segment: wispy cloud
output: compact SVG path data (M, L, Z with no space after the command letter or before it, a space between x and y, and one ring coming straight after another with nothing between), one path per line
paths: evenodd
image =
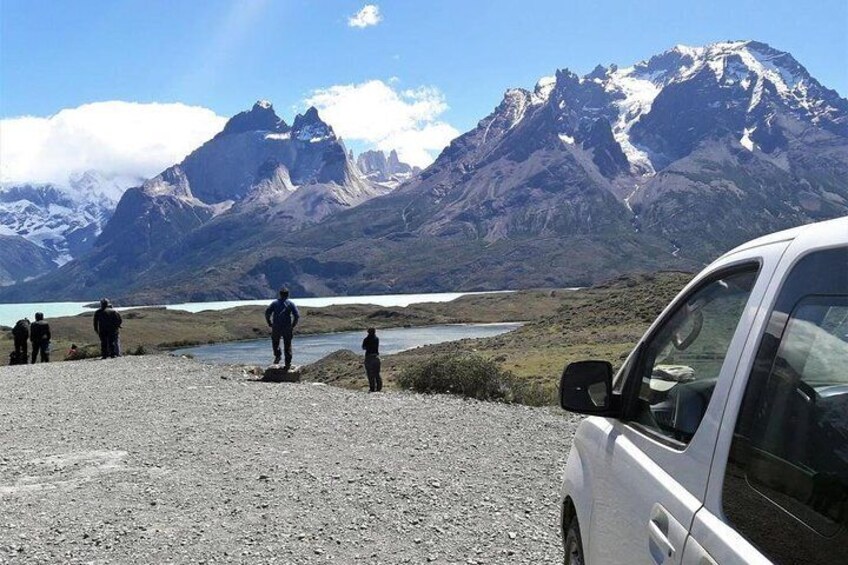
M201 93L216 88L225 77L227 69L237 62L243 43L254 33L258 23L265 15L272 0L240 0L231 4L221 18L209 31L207 40L203 42L191 59L194 64L189 71L175 79L174 92L194 92Z
M120 101L107 101L88 104L61 111L50 117L23 116L0 120L0 182L49 182L64 185L71 176L95 169L109 177L124 178L144 178L153 176L180 160L223 128L226 119L205 108L175 103L164 104L152 103L144 104Z
M363 28L371 26L375 26L383 20L378 6L373 4L367 4L358 13L348 18L348 27L354 27Z
M325 121L332 125L335 131L345 139L359 141L383 150L396 149L403 161L420 166L425 166L432 162L437 153L459 134L458 130L439 118L448 108L444 95L437 88L424 86L414 89L399 90L393 87L394 82L387 83L380 80L373 80L364 83L339 85L313 91L304 103L316 107Z

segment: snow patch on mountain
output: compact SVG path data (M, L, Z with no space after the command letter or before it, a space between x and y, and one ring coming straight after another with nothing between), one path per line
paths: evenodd
M740 139L740 144L745 148L752 152L754 151L755 146L750 136L756 128L745 128L743 131L743 135Z
M631 128L642 116L650 111L653 101L661 91L662 83L657 80L663 75L658 71L646 73L634 67L617 70L611 73L605 87L606 91L622 95L615 100L614 104L618 112L618 118L612 125L613 135L623 150L632 168L643 174L655 174L654 165L648 152L631 141L629 133Z
M531 98L532 105L538 105L547 102L552 92L556 85L556 76L548 76L540 78L537 83Z

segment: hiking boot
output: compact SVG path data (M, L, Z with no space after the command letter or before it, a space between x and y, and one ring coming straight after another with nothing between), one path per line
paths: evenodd
M289 364L285 364L283 368L284 371L289 371L291 369L291 365Z
M279 365L280 361L281 361L281 357L278 356L274 358L273 365Z

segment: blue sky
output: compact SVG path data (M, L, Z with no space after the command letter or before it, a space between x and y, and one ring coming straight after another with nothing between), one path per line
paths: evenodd
M848 94L848 1L816 1L814 10L801 1L746 2L737 0L708 2L515 0L404 0L376 1L384 20L369 28L349 28L346 20L366 3L341 0L196 1L170 0L86 1L2 0L0 111L3 117L26 114L47 115L67 107L100 100L175 101L204 106L229 116L260 98L269 98L285 113L316 87L398 77L403 86L433 85L443 91L450 107L443 117L464 131L490 111L508 86L532 86L537 78L564 66L585 73L598 63L627 65L680 43L696 45L724 39L758 39L793 53L820 81L844 95Z
M98 101L175 102L208 108L220 116L230 116L260 99L270 99L287 122L320 89L378 81L396 91L416 90L402 101L430 105L411 118L465 132L497 105L506 87L532 87L538 78L565 66L583 74L599 63L626 66L678 44L700 45L726 39L757 39L792 53L822 84L848 95L848 1L818 0L813 9L799 0L680 2L652 0L633 1L495 0L369 0L378 7L382 21L369 27L350 27L349 18L363 8L365 1L335 0L169 0L81 1L1 0L0 13L0 117L48 116L64 109Z

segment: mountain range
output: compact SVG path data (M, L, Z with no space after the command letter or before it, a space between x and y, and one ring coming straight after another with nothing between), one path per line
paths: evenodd
M83 174L72 176L66 185L43 183L7 183L0 186L0 234L6 243L0 250L0 286L35 277L49 272L92 249L96 239L110 218L123 192L134 180L110 178L96 171L88 171Z
M0 291L0 299L79 299L108 294L133 302L264 297L284 283L301 295L492 289L583 285L626 271L696 268L734 245L767 232L848 213L848 101L820 84L790 55L757 41L730 41L699 47L679 46L627 68L599 66L582 77L564 68L540 80L533 89L509 89L493 112L443 150L434 163L391 190L391 169L377 157L361 157L357 167L342 143L312 108L288 127L266 102L232 118L223 131L180 163L125 193L92 250L50 275Z

